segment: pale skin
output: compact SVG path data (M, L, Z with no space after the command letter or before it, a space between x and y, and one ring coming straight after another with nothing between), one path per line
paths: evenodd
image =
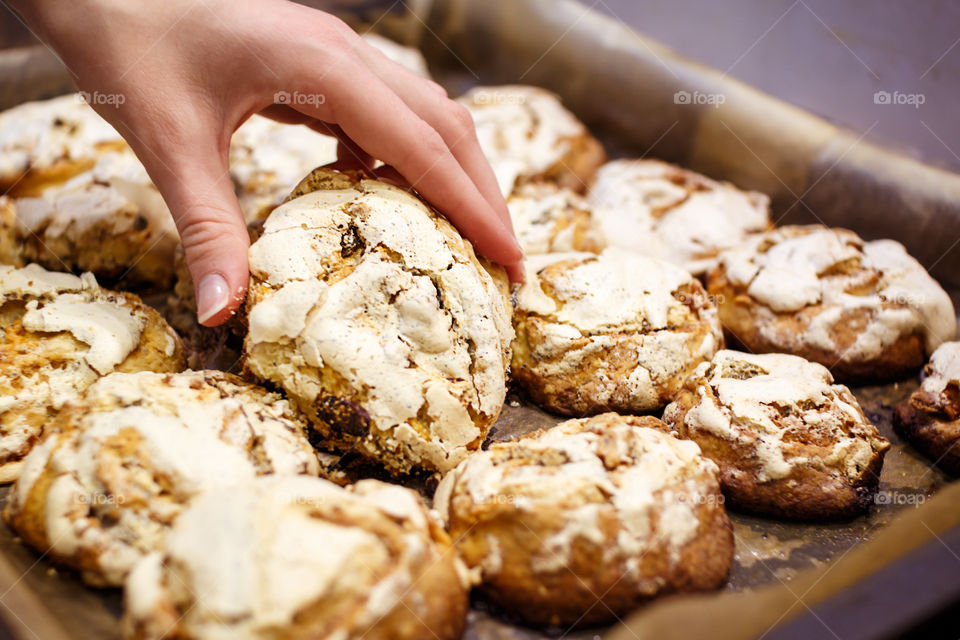
M178 227L197 296L198 320L209 327L224 323L241 305L249 278L247 258L248 236L227 167L230 135L251 115L259 112L283 122L304 124L341 138L340 159L352 164L369 166L373 157L393 166L417 191L450 219L482 255L505 266L513 280L522 279L522 252L514 235L507 208L492 171L479 148L469 111L449 98L443 88L395 64L365 42L343 22L327 13L282 0L10 0L11 5L68 66L80 91L124 96L123 103L93 105L131 145L166 201ZM284 106L273 104L276 92L323 95L325 99Z

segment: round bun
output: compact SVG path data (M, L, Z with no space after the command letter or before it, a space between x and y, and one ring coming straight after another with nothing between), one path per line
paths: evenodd
M790 519L829 520L857 516L871 504L879 479L883 458L890 444L867 418L849 388L834 383L831 374L824 366L782 353L757 355L724 350L689 376L675 402L666 408L663 419L681 437L697 441L704 454L719 465L721 482L730 505L748 511Z
M960 418L960 342L948 342L938 346L924 370L925 376L920 388L909 397L897 405L894 417L894 425L898 433L942 469L953 476L960 476Z
M121 136L87 104L78 92L47 100L24 103L0 113L0 193L18 197L40 195L49 185L59 183L93 167L97 157L106 152L120 150L127 147Z
M900 378L919 368L940 343L953 337L957 328L953 306L948 295L915 259L908 255L902 245L890 239L865 242L851 231L813 225L783 227L756 236L721 256L718 267L709 275L708 288L718 301L721 320L731 339L755 353L780 352L796 355L827 366L838 380L845 382L885 381Z
M516 337L513 345L512 376L539 406L567 415L581 415L613 410L632 414L665 406L680 387L683 377L724 345L717 312L699 282L688 273L674 265L612 247L599 254L553 254L530 257L527 267L527 279L516 295L514 322Z
M733 535L720 492L715 464L701 456L697 445L665 434L663 423L654 418L605 414L587 419L571 420L514 441L491 444L488 450L473 455L442 479L434 498L434 507L445 521L464 561L479 574L484 595L517 619L536 625L584 626L613 620L657 595L715 588L724 582L733 557Z
M606 247L606 241L587 203L582 196L571 190L549 182L540 182L521 185L506 199L517 238L525 254L530 255L572 251L598 253Z
M154 371L167 372L182 370L185 364L183 349L179 338L156 311L145 305L133 294L112 292L100 288L90 273L81 276L47 271L35 263L22 268L0 266L0 391L5 398L0 405L0 482L9 482L16 478L23 459L37 441L50 418L66 401L74 397L99 378L112 372Z
M303 410L326 445L357 451L394 472L449 470L479 446L502 408L511 337L509 304L500 287L507 281L501 268L485 269L469 245L447 221L409 193L385 183L331 170L317 170L265 222L262 235L250 248L251 283L248 298L249 331L244 344L246 371L281 388Z
M130 149L102 154L94 166L64 182L51 185L38 197L22 198L15 201L16 224L0 227L0 232L17 238L24 261L38 263L47 268L93 272L102 282L122 280L124 285L150 286L157 290L168 288L173 282L174 252L179 243L179 236L167 207L143 166Z
M465 625L467 606L466 576L444 533L412 490L367 479L345 490L320 478L263 478L239 487L213 490L197 498L181 516L168 537L165 550L144 558L132 572L125 586L125 630L127 639L142 640L161 638L263 640L306 638L363 638L367 640L452 640L459 638Z
M698 276L715 267L717 255L722 251L738 245L751 233L770 229L769 197L757 192L743 191L728 183L717 182L697 173L657 160L628 159L611 161L600 168L588 197L589 203L610 244L678 264Z
M578 192L584 192L606 157L602 145L574 115L565 108L555 94L540 88L521 85L475 87L457 100L470 110L474 120L479 143L493 169L504 196L508 195L518 186L526 182L540 180L551 181Z
M81 397L65 405L43 440L27 458L3 515L7 522L28 543L54 561L80 570L86 582L100 586L119 586L134 563L144 554L159 549L170 526L190 498L210 488L244 482L260 474L319 474L317 457L304 434L302 421L281 397L219 371L173 373L114 373L91 385Z

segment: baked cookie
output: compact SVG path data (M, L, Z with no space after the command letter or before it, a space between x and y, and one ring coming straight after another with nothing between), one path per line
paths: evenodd
M723 346L723 337L716 310L698 281L680 267L613 247L600 254L547 254L527 259L527 279L516 294L513 320L516 335L512 349L512 377L539 406L565 415L582 415L613 410L631 414L665 406L680 387L683 377Z
M56 184L93 167L97 157L106 152L124 149L127 145L113 127L99 116L77 93L48 100L24 103L0 113L0 192L15 196L37 196L52 184Z
M583 193L606 158L602 145L574 115L565 109L556 95L541 88L519 85L475 87L457 100L472 113L481 148L492 166L503 194L508 195L520 184L536 179L544 179Z
M761 193L741 190L729 183L715 181L699 174L659 160L627 159L612 161L600 167L588 196L594 215L611 245L633 250L645 255L676 263L696 275L701 275L714 267L719 252L740 244L749 234L772 228L768 197Z
M49 269L64 269L93 272L101 281L114 282L121 281L123 285L149 286L156 290L168 289L172 284L174 251L179 244L179 236L168 209L145 169L130 149L102 154L92 169L82 172L64 183L50 186L38 197L22 198L15 201L16 225L12 228L5 226L0 232L18 236L23 261L38 263Z
M0 482L10 482L17 477L22 460L35 444L48 421L64 402L76 396L99 378L115 371L130 372L147 370L165 372L183 370L185 359L180 339L157 312L144 304L135 295L102 290L90 273L81 276L47 271L34 263L23 268L0 266L0 395Z
M945 342L935 350L924 370L925 377L919 389L897 405L894 417L894 425L897 432L944 471L954 476L960 476L960 449L957 445L960 440L960 342Z
M862 513L873 501L885 453L890 445L865 415L848 387L833 383L833 377L824 366L787 354L756 355L723 349L688 377L675 401L666 408L663 419L678 436L696 441L705 455L718 464L722 486L730 505L757 513L792 519L829 520L851 517Z
M416 48L402 45L388 38L372 32L360 34L364 41L377 49L389 59L422 77L430 79L431 77L426 61L422 53Z
M253 115L237 129L232 138L229 153L230 170L245 219L249 222L266 217L291 191L300 181L314 169L337 160L337 139L315 131L303 125L283 124L259 115Z
M901 244L891 240L864 241L849 230L812 226L787 226L755 236L721 255L717 268L709 275L708 290L717 300L721 320L730 337L752 352L788 352L829 367L836 379L847 383L898 379L917 369L940 343L955 336L956 320L950 297Z
M515 617L535 625L589 625L614 620L651 598L671 593L711 589L722 585L733 560L733 536L718 483L716 466L701 455L697 445L663 433L664 424L652 417L621 416L610 413L587 419L571 420L514 441L491 444L488 450L473 455L444 477L434 496L434 507L445 521L464 562L479 573L483 594Z
M606 240L589 206L582 196L571 190L549 182L537 182L522 185L506 198L517 239L526 255L576 251L598 253L606 247Z
M480 445L501 410L506 391L505 377L511 337L509 302L499 287L507 282L499 266L488 272L453 226L414 196L387 183L359 178L356 174L318 169L294 192L293 198L273 211L249 253L251 277L247 303L249 331L245 341L245 371L282 389L305 412L326 445L359 452L394 472L449 470Z
M306 438L302 420L282 397L217 370L168 374L147 372L110 374L90 386L80 398L67 403L47 429L48 434L28 456L2 516L26 542L56 562L79 570L87 583L100 586L119 586L138 558L158 548L183 507L193 496L215 487L241 483L263 474L318 474L320 469L315 452Z
M175 523L162 553L152 554L138 563L125 584L124 630L127 640L235 638L270 640L304 638L385 640L458 639L465 625L467 609L466 574L447 537L415 493L402 487L365 479L346 490L322 479L297 477L261 478L236 488L212 490L197 498Z

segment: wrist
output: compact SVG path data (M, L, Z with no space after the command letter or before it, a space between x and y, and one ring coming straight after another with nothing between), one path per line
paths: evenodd
M91 37L98 32L98 26L110 0L72 0L65 2L54 0L7 0L8 4L27 24L34 33L62 56L64 45L74 40L80 35Z

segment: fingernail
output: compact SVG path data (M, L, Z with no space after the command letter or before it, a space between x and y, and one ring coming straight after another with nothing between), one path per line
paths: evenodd
M227 283L221 275L213 273L204 276L201 280L197 291L198 323L203 324L221 311L227 306L229 299L229 292Z
M512 230L508 231L513 242L513 247L519 257L520 262L526 258L525 253L519 241L514 234Z

